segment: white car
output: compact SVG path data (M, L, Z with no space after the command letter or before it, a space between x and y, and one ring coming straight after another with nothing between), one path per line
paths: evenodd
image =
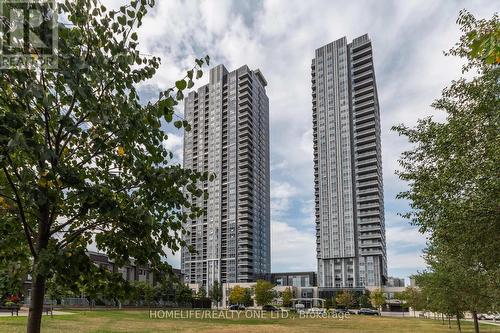
M313 308L308 309L307 312L310 313L317 314L321 314L325 313L325 309L313 307Z
M481 314L478 314L478 319L481 320L492 320L497 321L495 320L500 320L500 314L498 313L485 313Z

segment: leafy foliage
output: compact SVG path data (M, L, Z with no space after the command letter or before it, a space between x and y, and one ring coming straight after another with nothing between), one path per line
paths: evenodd
M242 304L244 303L245 293L246 293L245 288L242 287L238 285L235 285L231 290L229 297L229 302L232 304Z
M360 308L367 308L371 307L370 297L369 294L363 294L359 296L358 300L358 304Z
M352 293L348 291L344 290L336 295L335 299L336 303L339 307L346 308L348 308L352 306L354 302L354 298Z
M15 218L4 216L0 218L0 235L3 235L0 239L0 301L5 300L8 296L21 294L24 280L26 279L29 272L30 264L30 259L28 253L28 249L24 239L22 228ZM16 229L18 232L11 232ZM1 202L2 197L0 197Z
M382 291L383 290L377 289L375 290L370 292L370 301L373 307L377 309L378 309L383 305L384 305L386 301L386 297Z
M293 292L292 291L290 287L289 287L285 289L282 294L282 302L284 307L291 307L292 305Z
M207 297L207 293L205 288L199 288L198 292L196 293L196 297L202 299L200 298L205 298Z
M254 302L252 296L253 296L253 292L252 288L245 288L245 291L242 303L244 306L249 307L254 305Z
M500 23L497 12L490 20L482 19L478 20L470 13L465 10L461 10L457 21L463 34L456 48L451 51L451 54L467 57L476 65L483 63L487 65L500 64Z
M213 284L211 289L209 291L209 297L216 303L217 307L221 301L223 296L222 285L219 281L215 280Z
M181 283L175 289L175 300L178 305L182 306L191 305L193 298L193 293L189 286L185 285Z
M395 298L400 300L404 303L401 304L403 308L412 308L415 315L415 311L425 310L428 298L423 294L421 290L413 287L408 287L403 291L395 294ZM421 282L418 283L421 285ZM453 314L454 315L457 313Z
M402 170L398 172L400 178L408 182L409 190L398 194L399 198L409 200L412 210L404 215L423 232L430 236L425 256L429 269L418 276L424 294L435 299L425 304L428 308L448 314L471 310L474 316L476 332L479 331L476 312L493 310L499 306L500 267L498 257L500 250L500 213L499 197L500 133L499 129L500 113L500 67L492 64L491 56L499 49L498 31L499 23L496 13L491 20L476 20L468 12L462 12L458 21L464 34L456 46L449 54L465 57L468 61L464 68L465 72L474 68L478 74L470 80L460 79L452 83L432 105L435 109L446 112L445 122L438 122L430 118L420 120L415 128L400 125L393 128L400 134L407 137L414 148L403 153L399 162Z
M209 61L208 57L196 60L196 64L173 88L160 92L157 101L141 103L135 86L153 77L160 64L159 57L141 55L138 46L136 29L155 1L133 1L116 11L109 11L95 0L61 1L58 14L66 16L69 24L59 24L58 70L35 69L0 71L0 221L7 241L12 245L21 237L33 260L32 274L36 293L32 296L34 318L29 325L31 331L39 330L44 283L47 278L65 272L60 279L74 286L80 275L99 274L102 279L113 277L93 269L84 258L87 245L92 241L118 265L127 263L132 256L140 266L149 262L154 272L165 271L166 248L176 251L185 245L182 239L184 222L201 214L202 210L191 205L190 197L201 197L205 193L196 187L197 181L209 179L209 175L183 169L178 165L169 165L173 154L165 149L164 142L169 138L161 127L175 118L174 108L184 96L182 91L193 86L193 72L200 78L201 66ZM189 123L177 119L174 126L190 130Z
M158 291L155 287L149 283L144 281L137 281L133 283L134 292L134 297L132 298L142 301L149 306L151 306L152 302L153 302Z
M255 300L257 304L257 305L261 306L270 304L273 300L274 296L273 285L271 282L264 280L259 280L256 282L255 289Z

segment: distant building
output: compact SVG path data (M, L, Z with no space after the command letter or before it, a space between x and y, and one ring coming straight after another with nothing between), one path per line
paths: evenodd
M197 283L209 290L215 281L222 283L251 282L270 272L270 182L269 137L269 103L265 88L267 83L260 70L251 70L246 65L230 72L222 64L210 69L209 83L189 93L185 100L184 117L191 124L192 130L184 133L184 167L201 172L211 172L216 174L215 180L203 182L198 185L205 188L209 195L208 199L204 198L193 199L193 204L206 209L206 214L196 219L190 219L183 227L189 232L184 238L188 246L183 248L181 255L181 268L184 275L184 282L190 284ZM189 252L188 245L193 248L196 253Z
M391 277L391 276L387 278L386 285L388 287L405 287L405 279L403 278Z
M282 272L280 273L271 273L270 275L272 283L278 286L284 286L305 287L310 287L317 286L317 276L316 272Z
M320 288L342 289L347 288L363 288L369 286L383 287L387 273L386 245L385 230L379 105L373 60L372 44L367 34L363 35L348 43L345 37L318 48L312 61L312 104L314 153L315 203L318 276L318 284Z
M147 282L153 285L154 281L153 275L149 267L145 266L137 266L134 259L131 259L129 264L121 266L117 266L106 254L92 251L88 251L87 254L93 263L98 266L106 269L112 272L116 272L121 273L124 280L131 282L138 281Z
M119 266L110 259L107 254L94 251L87 251L86 253L94 265L106 269L111 272L120 273L125 281L132 282L146 282L152 285L156 285L161 280L161 276L154 274L153 273L148 265L137 265L132 257L126 265ZM32 280L31 276L29 274L23 285L25 298L25 303L28 303L31 296ZM183 277L180 269L172 268L171 272L179 282L183 282ZM81 305L81 303L73 303L72 305Z

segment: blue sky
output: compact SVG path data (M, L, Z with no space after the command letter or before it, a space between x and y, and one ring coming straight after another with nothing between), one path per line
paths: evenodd
M396 194L406 187L395 175L398 157L403 150L409 148L406 141L389 130L397 123L414 124L417 119L433 114L442 120L443 115L434 112L429 106L447 84L461 76L460 60L442 55L458 40L460 32L455 22L460 9L466 8L477 17L490 17L498 8L493 1L358 1L307 0L231 1L220 0L202 1L157 0L156 8L149 13L139 31L140 51L162 57L162 65L156 76L140 88L142 98L157 96L159 90L168 88L194 64L194 58L209 54L213 65L223 63L230 71L246 64L253 69L260 68L268 82L267 92L270 99L270 115L272 238L272 271L316 270L314 225L312 127L310 81L310 64L315 49L345 35L349 40L368 32L373 44L375 68L381 111L383 168L389 275L405 277L426 267L420 253L425 245L425 237L397 214L408 209L407 203L395 199ZM182 155L182 132L169 128L170 138L165 144L180 160ZM179 266L179 254L167 258L175 266ZM103 1L114 8L121 0ZM207 83L205 76L194 87Z

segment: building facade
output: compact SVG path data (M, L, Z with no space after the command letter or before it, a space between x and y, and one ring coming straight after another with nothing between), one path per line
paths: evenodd
M197 184L208 190L209 198L193 199L193 203L206 209L204 216L187 222L185 241L195 252L190 252L187 247L183 248L181 255L181 267L185 283L197 283L209 289L216 280L222 283L251 282L270 272L270 180L269 157L269 103L265 88L267 83L260 70L250 70L246 65L229 73L222 64L211 69L209 75L209 83L190 93L185 100L185 118L191 125L192 130L184 134L184 167L193 170L214 172L216 176L215 180Z
M403 278L399 278L390 276L387 278L386 285L388 287L405 287L405 279Z
M310 287L317 286L316 282L317 280L317 272L281 272L279 273L270 273L270 282L278 286L284 286L305 287Z
M345 37L317 49L312 64L312 87L315 193L318 276L318 287L339 288L353 288L384 285L387 272L382 169L379 107L373 62L372 45L368 35L363 35L348 43Z

